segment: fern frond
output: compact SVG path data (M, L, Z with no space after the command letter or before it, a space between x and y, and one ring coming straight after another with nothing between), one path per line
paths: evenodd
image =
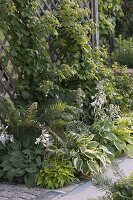
M55 104L49 107L51 108L49 110L53 111L54 112L64 112L66 107L67 107L67 104L63 102L59 102Z
M37 106L38 106L37 102L34 102L26 111L24 123L25 121L26 124L30 124L29 125L33 123L34 122L37 115Z

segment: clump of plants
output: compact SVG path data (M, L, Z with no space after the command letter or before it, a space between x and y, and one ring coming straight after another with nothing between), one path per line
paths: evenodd
M94 185L95 185L100 189L104 191L106 191L106 195L100 198L102 200L121 200L119 199L126 200L132 200L133 198L133 173L131 173L131 175L127 177L125 177L123 173L119 171L116 170L116 166L115 169L117 172L117 174L115 175L119 176L119 179L116 181L114 183L112 179L107 177L108 176L103 176L103 174L101 174L94 176L93 181Z
M9 2L2 0L1 6L4 11L0 17L3 32L8 32L9 36L10 51L14 64L18 67L19 75L16 81L17 91L16 98L13 103L9 98L1 98L0 111L1 116L6 125L0 129L0 175L2 180L17 181L24 182L29 186L33 186L37 185L43 187L56 188L64 186L81 174L89 176L100 171L100 166L106 166L118 153L127 152L131 157L132 143L131 125L129 117L125 123L119 121L124 119L120 109L130 111L132 103L132 90L126 96L123 87L127 89L132 88L132 83L129 83L128 77L122 70L119 76L115 76L115 70L118 66L116 65L111 68L106 67L107 60L105 61L106 54L98 49L92 49L88 35L92 32L95 26L88 18L90 10L85 8L83 3L81 8L76 0L71 1L63 0L57 5L57 9L47 10L38 17L38 1L34 0L12 0ZM126 101L128 108L123 106ZM122 79L122 86L119 84Z
M125 39L124 39L121 37L119 37L116 41L116 48L114 52L112 54L112 61L117 62L121 65L125 65L129 68L133 68L133 58L132 60L133 54L133 38Z
M79 121L81 109L76 108L60 102L47 108L39 115L40 112L37 108L37 103L34 103L25 110L21 108L16 108L12 101L8 99L3 99L1 106L0 105L1 114L8 126L5 130L4 126L1 127L0 144L0 166L1 178L4 180L8 179L10 181L25 182L29 186L35 186L35 179L37 184L37 185L55 188L63 186L75 179L74 172L81 173L88 175L95 173L99 170L100 163L106 165L107 162L110 162L106 154L106 149L99 147L99 143L93 140L94 136L87 130L87 125ZM55 171L57 178L62 177L61 183L60 179L52 184L50 180L54 176ZM51 178L48 174L48 166L47 161L51 166ZM43 180L44 174L46 175L46 181ZM77 123L75 131L73 124ZM68 173L64 173L62 172L67 169ZM58 170L62 168L62 171ZM53 158L58 158L57 160Z
M52 188L50 189L60 188L66 185L71 183L72 182L78 180L75 177L75 171L71 162L64 159L65 160L57 160L53 161L51 160L50 159L49 164L39 171L39 172L36 177L36 182L37 186L43 187L46 188Z

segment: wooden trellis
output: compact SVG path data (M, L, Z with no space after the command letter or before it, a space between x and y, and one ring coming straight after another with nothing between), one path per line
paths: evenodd
M4 96L7 95L14 99L16 91L15 90L15 80L18 75L18 72L17 67L19 66L15 66L11 55L10 52L10 45L8 42L8 35L2 34L0 31L0 96ZM84 6L88 8L92 11L90 12L92 13L88 14L88 20L92 19L94 22L94 23L98 24L98 0L84 0L84 5L83 4L80 6ZM38 16L41 12L44 13L45 13L46 10L50 10L51 11L57 8L59 3L62 0L37 0L39 1ZM91 43L90 45L93 47L98 47L99 41L99 35L97 29L96 32L94 35L89 35ZM3 62L3 58L5 58L6 56L6 61L4 60Z
M95 24L98 25L98 0L83 0L83 2L81 6L81 1L79 0L79 4L81 7L85 7L89 8L91 12L88 15L88 20L92 19ZM39 15L40 13L45 14L45 10L50 10L48 11L55 10L57 8L61 0L38 0L39 2ZM94 47L98 47L99 45L99 32L97 27L95 32L96 33L88 36L91 37L91 44L90 44L94 49Z

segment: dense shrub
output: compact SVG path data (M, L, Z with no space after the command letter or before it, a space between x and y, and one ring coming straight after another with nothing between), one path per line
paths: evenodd
M130 68L133 68L133 38L130 38L126 40L127 39L123 39L120 37L119 39L118 37L116 44L116 48L112 55L112 61L117 62L121 65L125 65Z
M122 35L125 38L132 37L133 35L133 11L132 13L133 5L133 1L131 0L123 0L122 3L122 9L124 14L121 18L117 19L116 28L116 33L117 37L118 35Z

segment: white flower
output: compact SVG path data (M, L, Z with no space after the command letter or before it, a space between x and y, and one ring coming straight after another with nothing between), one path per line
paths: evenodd
M44 130L43 128L42 133L39 138L36 138L36 140L35 144L37 144L42 143L43 145L43 146L47 147L51 145L52 143L50 141L50 136L47 130L45 128Z
M14 140L13 135L9 135L5 133L2 133L0 136L0 141L5 145L6 142L11 141L9 142L14 142Z
M14 143L12 142L14 142L14 138L13 135L10 135L10 142Z
M46 139L42 139L41 141L43 144L47 143Z
M5 135L2 133L0 136L0 140L5 146L6 139Z
M40 138L36 138L36 140L35 144L40 144L41 140Z
M49 134L47 133L43 135L45 138L49 138Z

